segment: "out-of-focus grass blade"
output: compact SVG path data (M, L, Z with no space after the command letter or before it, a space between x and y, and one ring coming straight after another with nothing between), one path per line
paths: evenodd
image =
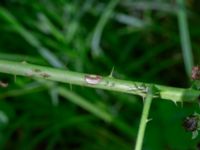
M37 14L38 16L39 22L37 22L36 26L43 32L49 34L49 33L53 35L58 41L65 42L65 38L63 34L61 34L63 33L59 31L56 26L54 26L52 22L48 19L44 13L39 13Z
M38 47L38 51L51 65L55 67L61 68L65 68L65 65L58 59L56 55L54 55L51 51L44 47Z
M155 47L153 47L151 51L148 51L143 55L137 59L135 59L133 63L128 66L125 70L127 71L138 70L139 68L143 68L142 67L146 62L147 64L149 60L156 57L157 56L168 48L172 47L171 46L170 42L169 44L161 45L159 45Z
M18 116L17 120L12 124L11 124L8 132L3 134L2 133L3 137L0 141L0 149L3 149L1 150L5 149L5 146L7 142L8 141L10 140L12 135L17 129L18 128L23 124L24 124L28 121L27 120L29 114L28 113L21 116Z
M190 38L188 27L188 24L187 19L185 7L184 0L177 0L177 4L179 5L179 9L177 13L178 17L179 30L180 34L181 44L183 56L185 67L185 69L189 77L191 76L191 73L193 65L193 57Z
M86 100L75 93L66 89L67 88L60 87L59 90L60 95L66 98L70 101L74 103L84 109L88 111L106 122L110 122L111 123L117 128L130 137L132 137L137 133L132 129L125 123L121 120L113 117L112 115L96 106L95 104L90 103Z
M45 90L48 89L44 86L36 82L34 82L29 84L28 84L21 89L16 89L10 90L1 94L0 96L0 100L1 99L8 97L15 97L27 94L40 92Z
M90 103L81 97L71 91L66 90L68 89L63 88L59 88L59 91L60 95L61 95L77 105L78 105L82 108L89 111L90 112L95 115L107 122L111 122L113 119L113 117L109 114L102 110L98 108L94 105Z
M3 110L0 110L0 127L4 126L4 125L8 124L9 120L8 116L6 114Z
M62 121L59 121L48 128L47 128L42 132L35 137L32 141L29 142L31 143L25 144L29 147L25 149L34 149L36 145L37 145L43 140L48 137L52 134L56 134L54 133L60 134L60 132L62 129L66 129L71 127L78 126L84 122L88 122L92 120L91 116L85 116L81 115L83 116L79 116L68 118Z
M41 55L42 56L52 65L55 67L64 68L64 64L49 50L48 49L43 47L38 39L29 31L24 28L15 18L12 14L5 9L1 7L0 8L0 17L4 19L9 23L10 27L18 33L31 45L36 48Z
M93 56L97 56L102 53L101 47L100 46L100 42L102 33L105 26L112 14L113 10L119 1L120 0L111 0L110 2L104 11L104 12L101 17L96 26L94 32L91 43L92 53Z
M122 1L121 5L131 10L137 9L145 11L148 10L154 10L163 11L168 13L172 13L175 14L177 10L178 9L176 5L172 4L168 3L170 2L154 1L137 1L127 0L123 2Z
M16 54L12 53L13 54L4 53L0 53L0 59L10 60L17 61L27 61L25 62L33 63L37 64L38 63L42 65L46 65L47 63L44 59L31 56L27 55L20 54ZM1 48L0 50L1 52Z
M116 13L115 15L115 19L121 23L125 24L129 26L133 26L139 28L144 28L148 23L145 21L136 17L121 13Z
M50 88L49 91L51 97L52 103L54 106L58 106L59 102L59 95L57 86Z
M85 0L82 6L80 8L78 4L78 8L74 8L72 7L77 7L72 5L66 4L66 7L64 7L64 12L65 18L71 18L71 20L69 19L70 20L63 19L67 21L63 22L65 23L63 29L64 27L64 33L68 43L70 43L74 40L75 36L80 29L81 23L81 19L88 10L89 12L89 9L93 6L94 0ZM80 11L75 11L77 9Z
M162 72L161 71L174 66L175 65L179 63L179 61L168 59L164 61L163 60L160 64L155 67L149 70L148 73L142 75L141 78L142 79L150 80L151 79L157 75L160 73L158 72Z

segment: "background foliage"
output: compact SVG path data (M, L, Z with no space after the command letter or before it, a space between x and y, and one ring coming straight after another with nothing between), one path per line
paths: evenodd
M185 71L180 42L179 29L176 12L180 10L175 1L169 0L158 1L104 0L42 0L38 1L30 0L6 0L0 2L0 59L21 61L67 69L79 72L98 74L108 76L114 66L114 77L122 79L162 84L178 87L189 87L190 80ZM134 147L135 139L137 133L143 102L139 97L126 94L55 83L47 83L22 77L15 77L8 75L0 74L0 80L10 83L7 88L0 88L0 149L15 149L26 150L41 149L50 150L57 149L114 150L119 149L128 150ZM183 118L195 111L199 112L197 104L184 104L182 108L169 101L154 99L149 117L154 119L148 124L144 142L144 150L195 150L200 139L191 140L191 134L185 132L182 126ZM186 4L190 33L195 64L199 64L200 49L199 42L200 29L199 0L187 0ZM61 86L65 88L67 94L60 94L57 89Z

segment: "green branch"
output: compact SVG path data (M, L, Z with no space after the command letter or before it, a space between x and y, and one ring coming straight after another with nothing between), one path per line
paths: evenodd
M151 104L153 97L153 91L151 90L154 90L150 87L146 97L144 101L144 105L142 113L141 121L140 122L139 131L137 137L136 145L135 146L135 150L141 150L142 148L143 140L146 127L146 125L148 121L148 116Z
M145 83L129 81L121 80L113 78L109 76L105 77L101 76L74 72L66 70L57 69L44 66L34 65L24 62L17 62L2 60L0 60L0 73L7 73L9 74L25 76L31 78L42 78L54 81L78 85L89 87L102 89L115 91L137 95L144 97L147 95L149 84ZM200 95L200 91L199 91L192 89L187 89L171 87L158 85L154 85L158 92L154 96L164 99L171 100L175 102L183 102L187 101L189 102L196 101L197 99Z

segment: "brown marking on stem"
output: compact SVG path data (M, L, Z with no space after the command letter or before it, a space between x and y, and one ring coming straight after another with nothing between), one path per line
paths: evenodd
M41 72L41 70L36 68L37 69L33 69L33 71L37 73Z
M50 77L50 75L44 72L39 74L44 78L46 78Z

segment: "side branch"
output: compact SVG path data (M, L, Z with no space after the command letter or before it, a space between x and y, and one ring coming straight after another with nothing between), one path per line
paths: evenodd
M129 81L121 80L110 77L111 76L105 77L101 76L74 72L66 70L57 69L44 66L35 65L23 62L16 62L4 60L0 60L0 73L4 73L16 75L24 76L32 78L42 78L54 81L78 85L89 87L102 89L115 91L137 95L144 97L147 95L149 84L145 83ZM200 91L192 89L175 88L175 87L164 86L155 84L154 87L157 89L158 93L153 97L158 97L162 99L171 100L175 102L186 102L184 101L192 102L197 100L197 99L200 95Z
M148 121L148 117L150 109L151 104L153 97L153 87L151 86L150 85L149 90L145 99L144 100L144 105L141 118L140 123L139 129L136 142L135 149L136 150L141 150L142 148L143 141L144 137L144 133L145 133L146 126L149 120Z

